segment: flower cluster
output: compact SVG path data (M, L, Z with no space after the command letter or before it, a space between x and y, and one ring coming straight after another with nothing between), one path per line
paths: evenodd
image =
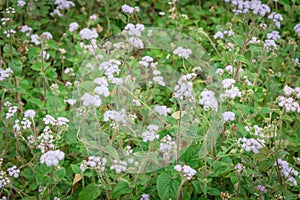
M182 177L186 177L188 179L186 180L191 180L194 175L196 174L196 170L187 165L175 165L174 168L177 172L179 172L184 176Z
M17 106L13 106L9 105L8 110L9 111L5 114L6 118L7 119L8 119L14 116L14 115L17 111Z
M251 127L247 126L245 126L245 130L249 133L253 134L255 136L265 137L264 136L262 133L262 129L257 125L255 125L254 124L253 129ZM254 134L253 132L254 130Z
M188 59L192 53L192 50L187 48L184 48L180 46L176 48L173 52L174 55L178 55L178 56L183 58Z
M239 173L241 173L243 169L243 165L240 163L239 163L233 168Z
M45 164L49 167L50 166L57 166L60 160L63 160L65 155L64 152L63 152L59 150L51 150L49 151L48 151L41 156L40 161L41 164Z
M298 23L298 24L294 26L294 29L297 34L298 37L300 37L300 23Z
M210 109L216 112L217 112L218 108L218 102L216 98L215 97L215 93L213 91L207 90L203 90L205 91L202 91L200 95L201 97L199 101L199 104L203 106L204 110L210 110Z
M37 138L39 142L38 146L36 147L41 150L42 153L45 153L47 151L55 148L55 143L54 145L55 139L53 135L52 136L52 132L51 129L47 126L46 126L43 131L44 132L40 134Z
M194 73L190 73L192 74L189 74L181 76L177 83L177 84L174 88L174 97L180 100L188 100L192 102L194 101L193 88L193 83L190 81L197 75Z
M151 124L147 126L147 130L142 133L142 137L144 142L152 141L159 138L159 134L158 136L157 132L159 128L157 125Z
M292 88L286 85L284 88L284 95L286 96L280 96L278 97L279 101L279 106L284 108L286 112L296 112L300 113L300 108L299 104L296 99L300 99L300 87Z
M65 126L68 127L68 124L69 120L67 118L63 117L59 117L56 119L50 115L46 115L43 119L45 125L61 126Z
M112 110L108 110L104 113L104 117L103 121L106 122L110 121L111 120L115 122L117 122L122 123L125 127L126 125L126 121L127 117L125 111L125 109L121 109L121 111Z
M264 193L267 193L267 191L266 187L262 185L258 185L257 188L258 190Z
M32 28L27 25L23 25L20 30L20 32L25 33L26 33L26 36L29 36L32 30Z
M225 85L223 84L224 90L225 88L225 93L220 95L221 100L224 100L225 98L234 99L237 97L241 97L241 92L237 86L234 86L234 83L231 81L227 81L226 80ZM224 86L225 86L227 87L226 89Z
M0 81L3 81L9 77L13 72L11 69L11 68L4 69L0 68Z
M113 160L113 165L111 165L110 169L113 170L115 170L117 174L120 174L122 172L126 172L127 168L127 162L118 160Z
M225 122L230 121L234 121L235 119L235 114L234 113L229 111L230 112L224 112L222 115L222 121Z
M160 142L160 150L163 154L163 157L165 161L169 162L173 158L175 159L177 155L176 154L177 145L175 141L170 135L167 135L163 137Z
M268 19L271 19L275 24L277 28L280 28L281 24L280 21L283 21L283 18L281 14L274 12L272 12L268 17Z
M271 11L270 7L268 5L264 4L259 0L244 1L242 0L225 0L225 2L231 2L231 4L233 7L233 11L236 15L241 14L245 14L251 12L254 14L259 14L260 16L264 16Z
M154 111L156 112L161 116L167 116L169 112L170 114L171 110L170 108L167 108L167 106L161 106L157 105L154 107Z
M20 7L24 7L26 4L27 3L23 0L18 0L17 3L18 6Z
M7 169L8 175L15 178L18 178L20 173L20 169L17 169L17 166L14 165L14 166Z
M299 172L292 167L290 167L288 162L284 160L280 159L278 159L277 162L276 161L274 162L274 166L277 166L277 163L278 161L279 168L280 166L281 171L285 178L289 181L292 186L297 186L297 182L295 178L295 177L299 177L300 179Z
M140 12L140 8L138 7L132 7L126 4L124 4L121 9L122 9L123 12L130 15L134 13L135 12Z
M9 38L17 33L16 32L16 31L12 29L8 29L10 30L4 30L3 33L7 36L5 37Z
M123 83L123 79L121 78L116 78L114 74L119 74L120 70L119 67L121 64L121 62L117 60L113 59L110 59L110 60L103 62L99 65L99 70L101 71L103 70L105 75L108 79L110 81L114 84L121 84Z
M85 159L83 162L80 166L80 167L83 173L87 168L89 168L94 169L98 171L99 173L104 171L105 170L105 166L107 162L106 158L102 158L97 156L89 156L88 160L86 161Z
M56 7L50 15L53 16L63 17L63 13L62 15L61 11L68 10L72 7L75 7L75 3L73 1L63 0L57 0L53 3L57 6Z
M125 26L124 30L127 31L129 36L132 36L128 38L128 41L131 46L135 48L144 48L144 44L140 37L141 37L141 32L145 30L145 28L143 24L137 24L135 25L130 23Z
M108 84L107 80L103 77L99 78L101 77L97 78L94 81L94 83L98 85L94 90L95 93L101 96L107 97L111 94L110 93L108 89Z
M244 150L248 152L253 151L253 153L257 154L259 151L259 150L263 148L264 146L265 141L261 139L256 139L252 138L248 139L244 137L245 138L239 138L238 140L238 144L241 145L241 146Z
M216 32L214 36L212 37L215 39L219 39L217 38L223 39L226 34L229 38L230 37L234 35L234 32L231 30L223 30L225 31L220 31Z
M142 194L140 200L150 200L150 195L148 194Z
M97 29L93 29L86 28L82 29L79 33L81 37L81 39L86 40L90 40L98 38L98 34L96 30Z
M96 95L92 95L88 93L84 93L84 94L81 98L81 99L83 106L88 107L92 106L97 107L101 106L102 102L100 98L100 96Z
M53 38L52 34L48 32L45 32L40 35L40 36L36 34L34 34L30 36L31 40L31 42L35 44L35 45L39 45L41 44L41 40L42 38L46 40L49 40Z
M69 24L69 31L72 32L76 31L79 27L79 24L77 22L73 22Z

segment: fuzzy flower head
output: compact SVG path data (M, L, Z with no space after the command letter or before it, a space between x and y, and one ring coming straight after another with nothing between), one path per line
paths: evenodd
M65 155L64 152L63 152L59 150L51 150L47 152L42 155L40 159L40 163L42 164L46 164L48 167L53 166L57 166L60 160L63 160Z
M78 33L80 34L82 39L85 40L89 40L98 38L98 34L96 30L94 29L85 28L83 29Z
M73 22L69 24L69 31L72 32L76 31L79 27L79 24L77 22Z
M178 55L178 56L183 58L188 59L192 53L192 50L187 48L184 48L180 46L176 48L173 52L173 54Z

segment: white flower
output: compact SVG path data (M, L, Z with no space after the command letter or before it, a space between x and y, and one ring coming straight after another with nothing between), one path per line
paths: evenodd
M72 32L76 31L79 27L79 24L77 22L73 22L69 24L69 31Z
M111 170L115 170L117 174L121 174L119 173L124 172L127 170L127 163L124 161L113 160L113 164L110 168Z
M88 18L91 20L96 21L98 18L96 14L92 15Z
M145 30L144 25L142 24L137 24L135 25L130 23L126 25L124 29L127 30L129 35L132 36L139 37L141 36L141 32Z
M63 152L59 150L51 150L45 153L41 156L40 161L41 164L45 164L49 167L50 166L57 166L60 160L63 160L65 155L64 152Z
M156 112L161 116L167 116L167 114L171 112L171 109L166 107L167 106L161 106L157 105L154 107L154 111Z
M150 200L150 195L148 194L142 194L140 200Z
M204 90L200 95L201 97L198 104L203 105L204 109L204 110L208 110L211 109L215 111L219 110L218 109L218 103L215 97L215 96L214 92L208 90Z
M24 117L27 118L34 118L34 117L36 114L37 113L33 110L27 110L26 112L25 110Z
M9 38L13 35L16 34L16 31L12 29L8 29L10 30L4 30L3 33L7 36L5 37Z
M58 117L57 120L57 125L60 126L68 126L68 124L69 120L67 118L63 117Z
M183 58L188 59L192 53L191 49L181 47L182 46L177 47L173 52L173 54L178 55L178 56Z
M236 81L234 80L235 79L230 78L222 80L222 84L224 89L227 89L233 85Z
M93 156L90 156L88 159L88 161L84 160L82 164L81 163L80 167L83 173L87 168L89 168L94 169L98 171L99 172L103 172L105 170L105 166L107 162L106 158L97 157Z
M36 34L32 34L34 35L31 35L31 42L35 44L36 45L38 45L42 43L39 41L40 37Z
M92 29L85 28L83 29L78 33L80 34L82 39L89 40L98 38L98 34L96 30L94 29L90 30Z
M197 75L194 73L190 73L192 74L189 74L181 76L181 77L177 83L177 84L174 88L174 97L180 100L188 99L191 103L192 102L194 101L193 88L193 83L190 81Z
M32 31L32 28L27 25L25 25L21 27L20 32L25 33L26 33L26 36L29 36L31 31Z
M122 11L126 13L127 14L132 14L134 12L134 8L130 6L129 6L126 4L125 3L122 7Z
M253 153L257 154L259 151L259 150L263 148L264 146L265 141L261 139L256 139L252 138L248 139L244 137L245 138L239 138L238 140L238 144L241 145L241 146L244 150L248 152L253 151Z
M224 70L220 68L218 68L215 73L219 75L222 75L224 72Z
M30 128L32 123L31 124L31 120L30 122L27 118L24 117L22 121L21 122L21 123L23 127L21 127L25 130Z
M300 107L298 102L293 99L295 98L289 97L280 96L279 99L279 106L285 108L285 111L288 112L296 112L300 113Z
M223 39L224 38L224 34L220 31L217 31L219 32L215 33L214 37L213 35L214 39L219 39L217 38Z
M276 40L280 39L280 36L278 31L272 31L272 32L267 34L267 37L268 39L276 41Z
M287 85L286 84L283 90L284 90L284 95L288 96L292 95L292 92L293 94L295 90Z
M126 123L127 115L126 117L125 109L121 109L121 111L112 110L108 110L104 113L104 117L103 121L105 122L109 122L107 121L112 120L116 122L122 122L124 126Z
M5 70L1 68L0 69L0 81L4 81L6 79L12 74L13 74L13 70L12 72L11 68L6 68Z
M280 159L278 159L277 162L276 161L274 162L274 166L277 166L277 163L278 161L279 168L280 166L281 171L285 178L289 181L292 186L297 186L297 182L295 178L299 176L299 172L292 167L290 167L288 162L284 160Z
M182 177L186 177L188 179L186 180L191 180L194 175L196 174L196 170L187 165L183 165L183 166L180 165L176 165L175 164L174 169L179 172L184 176Z
M297 34L298 37L300 37L300 23L298 23L298 24L294 26L294 29Z
M235 119L235 114L234 113L229 111L230 112L225 112L222 114L222 118L224 122L230 121L234 121Z
M138 37L130 37L128 40L129 44L133 47L135 48L142 49L144 48L144 44L142 40Z
M134 105L138 107L142 105L141 104L139 100L135 100L134 98L133 103L136 104Z
M16 178L18 178L20 173L20 170L18 169L17 168L15 165L12 167L7 169L7 171L9 174L9 176Z
M85 93L81 98L81 100L83 104L83 106L87 107L92 106L98 107L101 106L102 102L99 96L97 95L90 95L89 93Z
M43 119L44 122L47 126L48 124L55 125L56 123L56 122L55 118L50 115L46 115Z
M18 0L17 3L18 6L20 7L24 7L26 4L26 2L22 0Z
M159 135L156 134L158 130L159 127L157 125L151 124L149 126L148 124L147 130L142 133L142 137L144 142L152 141L159 138Z
M14 116L14 115L17 111L17 107L16 106L12 106L8 108L8 112L6 114L6 119L8 119Z
M51 33L49 32L43 32L41 35L41 37L43 37L48 40L53 39L53 37Z

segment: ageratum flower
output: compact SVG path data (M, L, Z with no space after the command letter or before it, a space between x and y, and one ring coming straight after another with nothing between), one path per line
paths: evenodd
M60 160L63 160L65 155L64 152L63 152L59 150L51 150L47 152L42 155L40 159L40 163L42 164L46 164L48 167L53 166L57 166Z

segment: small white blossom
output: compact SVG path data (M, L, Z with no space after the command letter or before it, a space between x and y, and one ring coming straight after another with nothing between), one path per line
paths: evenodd
M222 118L223 122L232 121L236 120L235 119L235 114L234 113L229 111L230 112L225 112L222 114Z
M46 164L48 167L53 166L57 166L60 160L63 160L65 155L64 152L63 152L59 150L51 150L47 152L42 155L40 159L40 163L42 164Z
M77 22L73 22L69 24L69 31L72 32L76 31L79 27L79 24Z
M183 58L188 59L192 53L192 50L187 48L184 48L180 46L176 48L173 52L173 54L178 55L178 56Z

